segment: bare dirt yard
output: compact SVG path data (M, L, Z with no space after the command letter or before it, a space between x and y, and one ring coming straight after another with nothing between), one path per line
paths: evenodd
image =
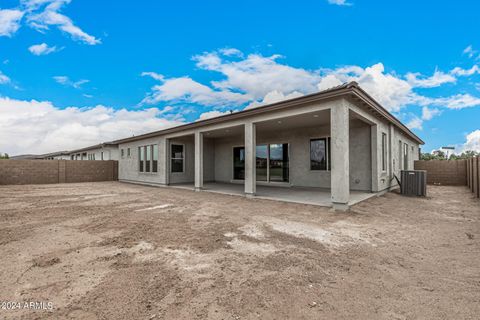
M346 213L335 213L326 208L184 190L107 182L57 185L0 186L0 302L0 319L320 319L480 319L480 203L463 187L429 187L429 198L406 198L394 193L362 202ZM50 302L53 310L36 310L32 307L8 310L6 302Z

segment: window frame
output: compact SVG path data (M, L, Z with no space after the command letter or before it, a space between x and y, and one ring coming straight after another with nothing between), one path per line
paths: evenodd
M141 159L145 157L143 156L144 152L144 146L138 146L138 169L140 173L144 173L145 172L145 168L144 163L145 159Z
M330 148L331 141L331 137L329 136L324 136L320 137L313 137L309 139L309 160L310 164L309 165L309 169L310 171L331 172L331 156L330 152L331 146ZM314 141L318 141L321 140L325 140L325 154L326 162L325 169L313 169L312 166L312 156L311 158L312 152L312 142Z
M151 152L151 173L155 174L158 173L158 165L159 153L158 144L152 144L151 146L150 144Z
M403 161L404 167L403 165L403 170L409 170L409 151L408 144L405 142L403 146Z
M181 143L171 143L170 146L170 164L170 170L169 170L171 174L184 174L185 172L185 165L186 151L185 144ZM182 146L182 158L176 158L172 157L173 147L174 146ZM172 164L174 160L182 160L182 171L173 171L173 166Z
M387 147L387 133L383 132L382 131L381 146L381 158L382 172L386 172L387 170Z

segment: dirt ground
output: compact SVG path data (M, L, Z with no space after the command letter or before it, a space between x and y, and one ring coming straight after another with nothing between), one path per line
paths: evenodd
M480 319L480 202L472 198L467 188L429 186L429 198L406 198L394 193L362 202L346 213L336 213L326 208L184 190L107 182L57 185L0 186L0 302L0 319L328 319ZM38 302L36 309L18 305L25 302ZM7 301L16 303L19 309L9 310ZM52 307L38 310L42 302Z

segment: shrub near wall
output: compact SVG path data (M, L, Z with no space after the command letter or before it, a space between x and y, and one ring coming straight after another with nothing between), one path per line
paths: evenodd
M0 160L0 185L42 184L84 182L107 181L113 181L118 180L118 161L82 161L60 160Z
M452 185L467 185L467 160L419 160L414 162L414 166L415 170L427 170L427 184Z

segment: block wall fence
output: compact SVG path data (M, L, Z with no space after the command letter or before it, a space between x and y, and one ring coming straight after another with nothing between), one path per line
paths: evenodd
M480 157L473 157L465 160L430 160L426 161L424 160L415 161L414 166L415 170L427 170L427 184L450 185L466 185L477 198L480 198Z
M114 181L118 180L118 161L108 160L110 161L83 161L61 160L0 160L0 185L44 184L85 182L110 181Z

